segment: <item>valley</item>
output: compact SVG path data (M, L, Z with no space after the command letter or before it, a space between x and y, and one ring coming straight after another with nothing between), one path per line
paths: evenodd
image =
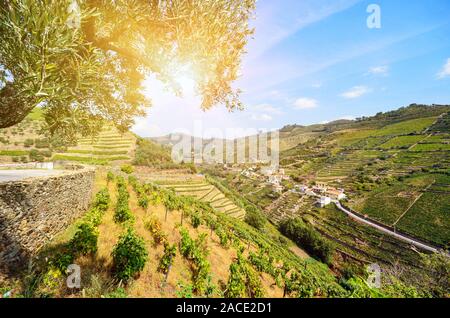
M32 273L24 268L0 281L1 292L14 291L16 296L42 297L428 297L448 295L449 284L437 280L434 267L427 265L431 261L436 266L447 261L450 238L449 193L450 189L449 106L412 105L401 109L353 121L341 121L307 127L293 125L280 129L280 165L273 168L256 162L241 164L212 164L172 163L167 138L148 140L128 132L122 133L107 125L97 136L81 138L71 145L61 145L39 133L36 127L42 123L39 114L35 112L21 126L1 131L3 143L0 150L4 172L8 175L8 165L27 165L41 162L92 167L96 169L92 203L87 212L35 253ZM142 250L141 254L134 256L141 264L125 277L119 270L116 251L122 242L138 245L125 247L127 251ZM64 286L65 268L68 262L74 262L83 268L82 288L74 291ZM372 288L366 284L366 265L377 263L382 269L382 289ZM58 168L51 170L37 169L39 177L59 172ZM72 249L76 243L83 247L80 251ZM38 282L31 286L30 277ZM106 201L99 206L99 199Z

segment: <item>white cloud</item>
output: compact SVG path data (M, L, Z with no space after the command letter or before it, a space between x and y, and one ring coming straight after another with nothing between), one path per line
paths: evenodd
M360 97L370 92L370 90L368 87L364 86L356 86L341 94L340 96L343 97L347 99L352 99Z
M256 121L268 121L272 120L272 117L269 115L264 113L262 114L251 114L250 119Z
M318 105L318 101L312 98L301 97L301 98L296 99L294 103L294 107L298 109L309 109L316 108Z
M369 70L369 74L376 75L384 75L384 76L388 75L389 67L390 66L385 65L381 65L379 66L375 66L370 68Z
M439 72L437 76L441 79L446 77L449 76L450 76L450 58L448 59L447 59L446 63L443 67L441 71Z
M258 112L271 113L269 114L278 115L283 114L283 113L280 109L269 104L261 104L251 107L252 110Z

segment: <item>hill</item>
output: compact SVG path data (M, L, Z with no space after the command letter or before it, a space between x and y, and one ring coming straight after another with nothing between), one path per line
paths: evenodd
M316 198L306 195L295 188L303 185L311 187L318 184L343 190L347 197L343 204L365 217L388 228L444 249L448 249L450 241L450 218L448 214L450 181L450 153L449 106L438 106L412 105L397 110L351 121L340 121L321 125L305 126L291 125L280 130L281 141L288 140L293 147L282 151L280 155L280 166L288 179L281 182L281 193L257 168L251 177L242 173L247 167L225 170L211 167L207 170L263 210L270 221L277 225L290 218L300 217L337 245L337 250L343 259L353 258L362 262L378 262L388 272L398 271L401 267L404 280L417 282L424 278L417 266L421 261L417 251L408 244L352 220L332 205L321 208L317 207ZM302 141L303 136L314 133L314 138Z
M169 150L152 142L147 142L130 132L122 133L110 125L105 125L98 135L90 137L79 136L78 140L73 144L68 144L55 137L50 137L45 132L45 122L40 108L36 108L22 122L15 126L5 129L0 129L0 162L20 162L24 163L36 161L64 161L95 165L120 164L138 160L140 164L146 165L171 162ZM145 162L141 159L145 155Z

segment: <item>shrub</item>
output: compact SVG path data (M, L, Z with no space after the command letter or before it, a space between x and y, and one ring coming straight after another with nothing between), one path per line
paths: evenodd
M193 287L195 292L199 294L203 294L206 290L208 285L208 280L210 268L210 264L207 260L206 257L208 253L205 242L206 238L206 234L204 233L200 234L196 240L193 240L185 229L181 229L180 232L182 238L180 244L180 251L182 255L193 263L192 269L193 275Z
M143 238L134 233L134 231L129 227L126 232L120 237L112 252L114 274L118 279L126 281L136 276L144 267L148 259L148 255Z
M158 219L154 218L151 218L151 219L145 222L145 228L152 234L154 241L155 245L157 245L167 241L167 235L163 232L161 228L161 224Z
M118 201L116 206L115 213L113 218L116 223L124 223L124 222L133 220L134 218L129 207L128 200L127 201L121 200L122 201Z
M247 206L246 209L245 222L250 225L259 230L263 229L266 223L266 219L258 209L252 206Z
M140 196L138 200L138 205L144 209L147 209L149 204L149 199L147 195L144 194Z
M294 241L300 246L304 248L307 252L316 257L322 261L327 264L331 264L334 252L334 245L330 241L323 237L313 228L309 225L304 223L301 219L297 218L293 218L288 220L281 224L280 229L283 234L290 238Z
M49 148L50 146L48 139L36 139L35 142L35 147L38 148Z
M40 152L40 154L47 158L50 158L52 155L52 151L50 150L44 150Z
M69 244L70 248L74 255L80 254L85 255L96 252L97 250L98 231L94 225L87 222L79 224L77 231L72 239Z
M248 261L244 258L242 254L242 250L238 251L237 259L230 266L230 273L227 284L226 289L225 297L232 298L242 298L247 296L252 298L259 297L263 297L264 295L260 279L258 274L250 265Z
M110 196L107 188L103 188L97 193L94 202L94 206L99 208L104 211L106 211L108 208L110 201Z
M165 242L164 245L164 254L160 261L158 268L158 272L159 271L163 273L166 274L168 273L176 255L176 245L171 245L167 242Z
M34 140L32 139L26 139L24 142L24 147L27 147L28 148L34 145Z
M130 174L134 172L134 167L131 165L122 165L121 167L121 171L125 173Z
M54 267L61 271L64 274L67 270L68 266L74 262L74 257L73 253L70 253L66 251L67 252L58 252L54 257L49 263L50 267Z
M117 177L118 196L115 211L113 219L117 223L122 223L133 220L133 216L129 207L128 198L129 200L129 194L126 185L125 180L121 177Z
M201 224L201 218L199 214L200 213L195 212L191 214L191 223L194 228L198 228Z
M101 221L104 211L97 207L94 207L85 215L84 220L89 223L96 227L97 226L101 223Z
M36 149L32 149L29 154L29 157L31 161L35 161L40 162L44 161L44 156Z
M107 174L107 180L108 184L109 182L113 182L114 180L114 173L112 171L108 171Z

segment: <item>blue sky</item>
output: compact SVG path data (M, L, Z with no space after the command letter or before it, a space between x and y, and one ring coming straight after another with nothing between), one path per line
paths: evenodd
M245 135L253 129L270 129L279 128L287 124L311 124L343 118L353 118L398 108L413 103L425 103L450 104L450 0L390 0L382 1L334 0L260 0L257 4L256 18L252 23L255 28L254 38L250 40L243 60L242 75L236 85L244 91L242 99L247 109L230 114L220 105L206 112L198 110L200 99L192 92L187 92L183 98L176 97L153 80L149 80L148 93L154 104L145 119L139 119L133 130L143 136L154 136L176 131L182 131L196 135L221 136L230 128L242 129L235 135ZM377 4L381 10L381 29L368 29L366 21L370 14L366 10L370 4Z

